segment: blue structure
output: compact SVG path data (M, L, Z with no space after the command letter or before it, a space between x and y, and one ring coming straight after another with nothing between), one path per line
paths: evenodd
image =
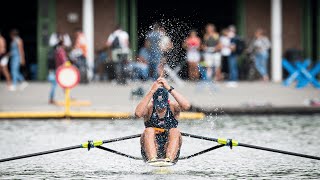
M320 62L317 63L312 69L308 70L308 68L311 64L311 60L307 59L301 62L297 61L292 64L286 59L283 59L282 62L283 67L289 72L289 77L282 83L286 86L288 86L296 80L297 80L296 89L300 89L305 87L310 83L316 88L320 89L320 83L316 78L315 76L319 73L320 73Z

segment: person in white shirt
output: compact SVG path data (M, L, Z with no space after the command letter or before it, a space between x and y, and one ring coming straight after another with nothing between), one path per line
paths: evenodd
M70 48L72 44L70 36L66 33L61 33L63 32L59 30L56 32L51 34L49 40L49 46L53 47L57 45L59 43L60 39L62 39L64 44L63 44L65 48Z
M109 36L107 39L106 44L107 49L111 50L111 55L109 52L109 56L111 60L115 63L115 69L116 79L118 84L126 84L126 77L128 76L126 72L125 73L125 69L129 62L130 58L129 37L128 33L122 29L118 24L115 29Z

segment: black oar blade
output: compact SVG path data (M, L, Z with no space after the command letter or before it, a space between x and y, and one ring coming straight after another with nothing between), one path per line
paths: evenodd
M82 145L75 145L77 146L73 146L57 149L46 151L35 153L29 154L13 157L8 158L0 159L0 162L3 162L15 160L27 158L37 156L48 154L59 152L71 150L75 149L82 148Z

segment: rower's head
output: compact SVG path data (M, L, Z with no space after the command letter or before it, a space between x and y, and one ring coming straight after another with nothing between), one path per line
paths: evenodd
M165 88L161 87L159 88L158 88L156 92L153 95L153 106L156 110L160 110L165 109L168 105L169 104L168 101L168 96L169 96L168 92Z

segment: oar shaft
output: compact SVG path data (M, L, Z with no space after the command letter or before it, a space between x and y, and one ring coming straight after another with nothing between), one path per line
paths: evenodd
M224 145L219 145L212 147L199 152L188 156L180 157L179 160L182 160L189 159L196 156L203 154L216 149L226 146Z
M108 148L107 148L103 146L97 146L98 149L100 149L113 153L123 156L129 158L136 160L144 160L142 158L129 155L115 150Z
M0 162L4 162L9 161L20 159L32 157L37 156L48 154L59 152L71 150L79 148L83 148L82 147L81 145L75 145L77 146L73 146L57 149L46 151L35 153L23 155L9 158L0 159Z
M136 138L141 137L141 134L137 134L135 135L127 136L119 138L117 138L106 140L103 141L103 144L108 143L110 143L124 140Z
M309 155L292 152L280 150L264 147L253 145L243 143L239 143L235 141L232 140L233 147L234 146L240 146L255 149L262 150L266 151L279 153L289 155L301 157L318 160L320 160L320 157ZM221 139L219 139L207 137L195 135L187 133L181 133L183 137L184 136L185 136L193 138L205 140L217 142L220 144L222 144L222 140L224 139L219 138ZM225 144L224 142L223 144Z
M182 131L181 135L184 136L193 138L205 140L210 141L218 142L218 139L214 138L205 137L203 136L195 135L187 133L183 133Z
M318 160L320 160L320 157L314 156L303 154L292 152L280 150L264 147L258 146L247 144L242 143L238 143L238 147L239 146L255 149L262 150L266 151L279 153L289 155L301 157L313 159Z

